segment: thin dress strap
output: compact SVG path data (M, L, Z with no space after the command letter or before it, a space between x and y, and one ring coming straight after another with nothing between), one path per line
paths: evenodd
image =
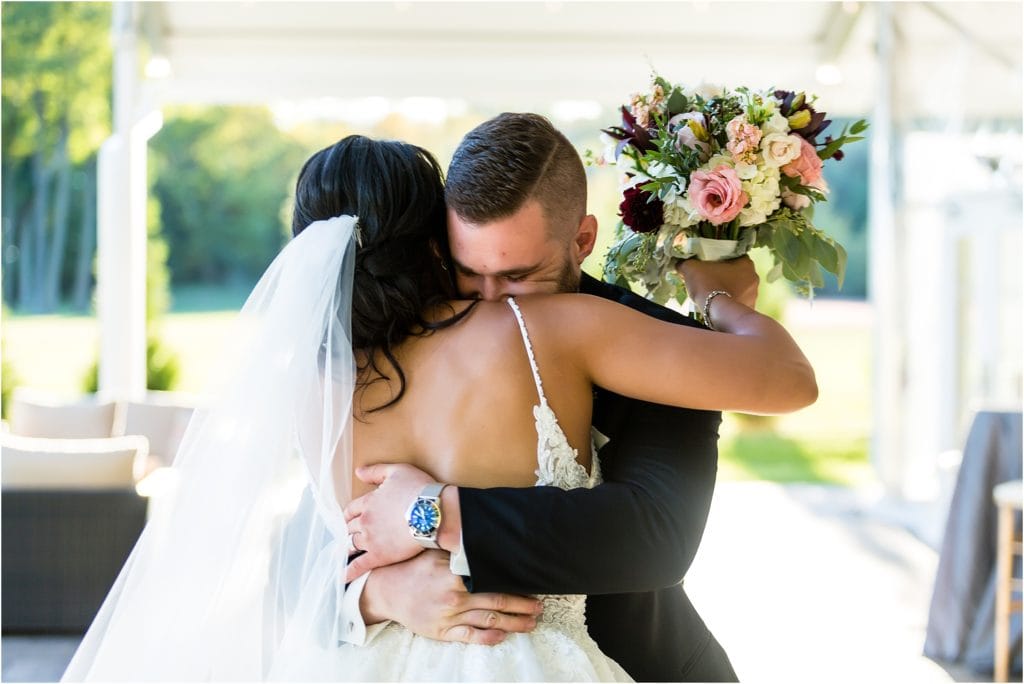
M517 303L512 296L506 300L513 311L518 323L531 367L541 404L542 405L547 405L537 364L535 358L532 346L521 311Z

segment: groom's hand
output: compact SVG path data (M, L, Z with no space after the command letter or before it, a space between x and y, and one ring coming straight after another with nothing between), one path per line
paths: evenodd
M376 486L375 490L350 502L343 512L356 550L365 551L348 565L346 583L373 569L405 561L419 554L424 548L411 536L406 518L406 511L425 486L435 482L432 476L413 466L406 464L377 464L356 469L356 476L362 481ZM454 551L458 543L461 531L457 488L450 486L445 488L441 496L442 524L437 541L445 550Z
M469 594L460 578L449 571L449 553L438 550L427 550L408 561L374 570L368 578L360 600L360 611L367 625L391 619L419 635L438 640L492 645L502 642L509 633L533 631L542 606L536 598L494 593Z

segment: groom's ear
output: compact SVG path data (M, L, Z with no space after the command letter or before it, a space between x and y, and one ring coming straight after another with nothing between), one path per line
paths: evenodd
M598 226L596 216L587 214L580 222L573 240L573 246L574 256L577 264L582 264L585 258L590 255L595 246Z

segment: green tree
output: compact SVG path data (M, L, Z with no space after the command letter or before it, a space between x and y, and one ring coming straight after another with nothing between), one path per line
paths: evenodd
M280 249L287 233L281 213L307 149L275 127L268 109L252 107L219 107L215 108L186 108L169 112L164 127L151 141L154 194L160 203L160 218L169 246L168 262L173 283L253 284Z
M45 2L37 3L4 3L0 9L2 28L2 147L0 151L0 173L3 177L3 236L9 260L5 265L5 293L20 309L37 312L54 310L62 298L63 283L88 281L81 271L91 267L91 255L80 255L72 267L79 270L71 279L66 277L68 255L95 247L78 233L82 230L95 230L85 222L94 219L94 210L88 203L95 152L110 130L111 50L109 42L110 3ZM84 220L72 221L76 213Z
M6 418L9 408L11 396L15 387L18 383L18 378L6 353L5 344L2 330L0 330L0 417ZM5 319L9 317L9 312L5 306L0 314Z

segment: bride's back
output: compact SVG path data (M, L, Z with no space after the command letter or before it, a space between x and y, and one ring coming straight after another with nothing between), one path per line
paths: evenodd
M508 302L478 302L459 323L425 336L408 337L394 352L406 378L406 391L397 403L377 411L370 410L388 403L399 384L386 361L377 362L394 380L369 383L357 396L355 404L354 455L355 467L377 463L410 463L432 474L439 481L473 487L532 486L536 480L537 436L532 408L540 401L519 327ZM547 397L571 445L579 451L581 464L590 467L589 430L591 418L591 387L581 373L545 354L545 339L557 332L530 325L529 317L526 322ZM354 497L370 489L356 480ZM469 305L463 301L452 304L458 311Z

